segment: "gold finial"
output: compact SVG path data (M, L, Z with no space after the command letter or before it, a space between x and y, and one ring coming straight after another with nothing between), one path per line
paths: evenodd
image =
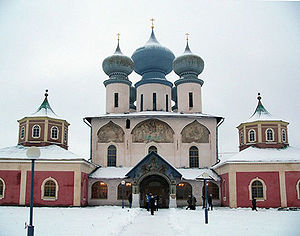
M119 42L120 37L120 33L118 33L117 35L117 39Z
M154 19L152 18L149 20L153 23L152 24L151 28L153 29L154 27Z
M184 34L186 35L186 39L188 42L189 38L189 33Z
M46 93L45 94L46 99L48 95L48 89L45 90Z

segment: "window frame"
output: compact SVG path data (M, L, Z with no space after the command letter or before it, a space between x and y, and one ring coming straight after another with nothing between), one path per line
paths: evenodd
M143 97L144 97L142 93L140 96L140 111L143 111L143 101L144 103L143 99L144 101Z
M107 148L107 167L116 167L117 165L117 149L116 145L111 144L111 146L110 144ZM113 158L112 154L108 152L110 152L111 151L115 151L115 152L114 159L115 157L114 163L111 158ZM110 148L114 148L114 150L110 150ZM112 163L115 165L110 164Z
M267 142L271 142L274 141L275 137L274 138L275 135L274 130L271 128L267 128L265 132L266 134L266 140ZM272 133L272 139L269 139L268 135L268 131L271 131Z
M68 134L67 129L66 127L64 130L64 143L67 143L67 138Z
M25 137L25 126L23 126L25 125L21 126L20 137L20 139L24 139Z
M41 134L41 129L40 125L35 124L34 126L33 124L32 131L32 138L40 138ZM34 129L35 131L35 127L38 127L38 136L34 136L35 132Z
M190 109L193 108L193 92L189 92L189 107Z
M254 129L250 129L248 132L248 138L249 142L255 142L256 140L256 131ZM250 134L253 134L253 141L251 138L252 135Z
M148 155L151 151L150 152L150 148L152 149L156 148L154 149L157 150L152 152L158 153L158 148L156 146L152 145L149 147L148 148Z
M261 179L257 177L253 179L252 179L249 184L248 188L249 192L249 200L252 200L252 184L256 181L258 181L262 183L263 193L263 197L259 198L254 198L258 201L265 201L267 199L266 190L267 188L265 182Z
M95 181L91 186L91 199L99 200L108 199L108 186L104 181L98 180L100 181ZM93 190L94 184L95 186L98 182L99 184L99 191L97 191L97 193L99 197L92 197L94 196L93 194ZM101 190L101 183L105 184L102 187L103 189L104 187L104 195L102 198L100 193L102 192Z
M52 177L50 177L46 178L42 183L41 188L41 199L47 201L54 201L58 199L59 184L58 184L57 180ZM45 196L45 187L47 186L45 186L48 181L51 181L55 183L55 194L54 198L53 196Z
M0 194L0 199L3 199L5 196L5 191L6 185L4 180L0 177L0 181L2 184L2 194Z
M153 111L157 111L157 94L155 93L153 93Z
M59 128L56 126L52 126L50 130L51 135L51 139L57 140L59 137ZM52 130L56 129L56 137L53 136L53 132L55 132Z
M299 201L300 199L300 178L297 182L296 186L297 198Z
M189 149L189 168L199 168L200 164L199 157L199 148L195 146L191 146ZM191 155L191 152L196 152L197 150L197 155L198 156L194 155L195 156ZM192 150L190 149L195 148L195 150ZM197 164L199 165L196 165Z
M114 108L118 108L119 106L119 93L114 93Z
M242 130L240 133L240 144L244 144L244 134Z
M282 142L286 142L286 133L285 129L282 129L282 135L281 133L282 137Z

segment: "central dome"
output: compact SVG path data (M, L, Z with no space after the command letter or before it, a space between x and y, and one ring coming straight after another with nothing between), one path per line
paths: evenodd
M152 29L152 32L150 38L146 44L142 47L138 48L133 54L131 58L134 62L134 71L140 75L142 75L142 79L154 79L156 78L165 79L165 75L169 74L172 70L172 63L175 57L173 53L167 48L161 45L157 40Z

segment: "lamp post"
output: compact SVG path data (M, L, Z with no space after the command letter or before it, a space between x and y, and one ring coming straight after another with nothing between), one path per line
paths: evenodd
M207 180L212 180L212 179L208 174L204 172L204 173L197 177L196 180L199 180L204 181L205 196L204 197L205 205L204 203L205 207L205 224L208 224L208 216L207 201Z
M124 193L125 181L123 180L121 181L122 189L122 208L124 208Z
M39 158L40 156L40 152L39 148L35 147L29 147L26 152L26 156L32 161L31 164L31 183L30 202L30 216L28 228L27 232L27 236L34 236L33 216L33 201L34 183L34 166L35 160Z

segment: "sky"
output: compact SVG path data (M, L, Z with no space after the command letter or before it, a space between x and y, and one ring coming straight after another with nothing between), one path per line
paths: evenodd
M252 115L257 105L257 92L261 93L263 105L273 115L289 122L288 136L290 145L300 148L300 125L299 121L300 111L299 93L300 83L300 2L258 1L180 1L176 0L160 1L131 1L127 0L113 1L92 0L88 1L62 1L54 0L32 1L11 1L0 0L0 141L0 148L17 145L18 129L18 120L35 112L44 99L45 88L49 90L49 102L56 114L69 122L69 150L81 156L89 157L89 127L83 122L83 118L105 114L105 88L102 82L108 78L102 69L102 61L114 52L117 42L117 33L120 33L120 46L123 53L130 57L137 48L143 46L150 37L151 29L151 18L154 18L155 34L159 42L170 49L177 57L183 53L186 44L185 35L188 31L190 49L205 61L204 71L198 77L204 81L202 89L203 113L221 116L226 119L219 129L219 153L238 152L238 135L236 127ZM173 83L179 77L173 71L166 78ZM133 72L129 77L133 84L139 80L140 76Z

